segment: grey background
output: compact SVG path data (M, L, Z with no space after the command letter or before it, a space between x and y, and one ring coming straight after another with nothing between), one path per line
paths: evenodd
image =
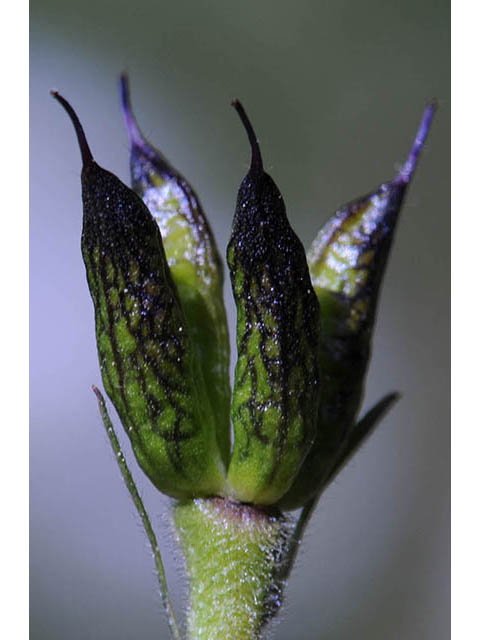
M399 389L404 397L368 444L324 496L306 537L275 637L332 640L449 638L449 197L449 4L445 1L331 1L156 2L32 0L31 15L31 637L40 640L167 638L167 631L157 595L152 561L141 529L102 430L90 384L101 383L94 339L93 314L79 248L81 227L80 158L70 122L47 92L57 86L77 109L97 161L128 182L128 147L118 104L116 76L125 67L131 75L134 106L145 133L190 180L200 194L222 250L228 240L237 188L248 166L248 141L228 100L238 96L246 107L260 138L266 166L283 192L292 224L306 245L335 208L389 178L407 153L426 99L435 95L441 106L403 213L384 286L365 401L366 408L390 389ZM155 492L133 462L127 445L127 454L161 539L176 607L184 609L183 582L169 528L168 501ZM234 318L229 284L226 288L231 324Z

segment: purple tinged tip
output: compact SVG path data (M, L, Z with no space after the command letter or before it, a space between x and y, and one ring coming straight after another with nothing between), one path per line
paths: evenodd
M426 141L438 105L436 100L431 100L426 105L415 139L413 143L407 160L394 181L408 184L412 177L417 165L418 159Z
M257 137L249 119L240 101L236 99L231 102L231 104L236 110L246 130L251 147L251 170L257 173L263 173L263 164L259 145Z
M94 162L92 153L91 152L82 126L74 110L67 100L60 95L58 91L53 89L49 91L53 97L64 107L72 122L77 136L81 154L83 165L86 166Z
M140 130L132 110L130 96L129 81L127 73L123 72L120 76L120 79L119 83L122 109L127 130L132 146L143 147L148 146L144 137Z
M143 135L138 125L131 106L130 96L129 81L127 73L123 72L120 76L119 83L121 103L124 118L131 147L131 151L140 151L140 153L154 163L157 170L171 177L174 175L179 175L166 159L161 152L154 148Z
M101 392L96 385L92 385L92 390L94 393L97 399L97 401L101 409L105 409L105 400Z

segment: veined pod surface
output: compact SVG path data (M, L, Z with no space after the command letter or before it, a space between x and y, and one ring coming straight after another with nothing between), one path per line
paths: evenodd
M388 258L399 213L434 114L435 106L432 102L426 108L408 159L396 177L367 195L340 208L319 233L307 255L313 285L322 310L320 350L320 365L324 384L320 390L320 403L319 420L316 439L292 487L279 505L285 509L298 508L318 492L331 476L332 468L340 465L337 454L343 450L351 452L351 447L346 445L350 439L358 445L355 437L350 438L362 399L366 372L370 356L371 340L380 288Z
M167 263L158 227L142 200L116 177L95 163L79 120L69 103L57 93L52 93L67 111L75 127L83 160L82 177L83 218L82 249L90 292L94 303L97 345L104 386L118 413L131 441L136 458L144 471L159 490L173 497L180 498L223 493L224 470L217 444L212 411L205 397L205 387L185 318Z
M232 418L235 436L232 457L228 473L228 481L236 498L242 501L266 505L276 502L288 490L313 442L318 421L319 377L317 358L320 310L311 282L303 246L290 226L281 194L270 176L264 172L258 141L240 102L234 104L247 131L252 150L251 168L240 186L231 238L226 252L237 311L237 359L232 404Z
M142 135L132 111L127 76L122 74L120 84L123 111L130 141L130 163L132 188L144 201L159 227L168 264L184 311L192 342L198 356L216 422L217 437L225 465L227 465L230 453L230 425L229 336L223 297L223 267L213 235L198 197L188 182Z

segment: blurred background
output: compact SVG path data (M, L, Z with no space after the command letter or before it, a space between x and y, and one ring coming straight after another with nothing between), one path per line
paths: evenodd
M450 284L449 222L450 86L449 3L445 0L368 0L244 2L86 0L79 4L56 0L31 0L31 547L31 636L34 640L168 638L149 549L103 432L90 384L101 382L94 338L94 320L80 252L81 217L80 158L71 123L47 91L56 86L78 111L96 160L128 183L128 146L118 103L117 76L125 68L130 74L134 107L143 131L198 190L223 252L228 240L238 185L249 167L248 139L228 101L235 97L242 99L259 136L266 167L283 193L292 225L306 246L334 209L390 178L406 156L427 98L438 97L440 108L404 208L383 289L364 407L368 408L384 393L397 389L404 396L365 447L323 497L309 529L287 591L283 612L273 628L275 639L336 640L442 640L450 637L450 546L449 315ZM185 609L184 583L170 525L168 504L140 473L122 436L129 461L160 538L176 609ZM231 327L235 318L228 279L226 291Z

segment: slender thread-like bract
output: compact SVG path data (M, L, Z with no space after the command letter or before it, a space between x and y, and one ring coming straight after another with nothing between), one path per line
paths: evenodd
M355 427L351 436L345 443L331 469L326 482L318 493L307 501L301 512L294 529L284 563L280 566L279 580L287 580L293 568L304 533L308 524L323 493L327 487L335 478L341 470L345 467L361 446L363 446L385 415L400 397L399 393L392 393L385 396L365 414Z
M126 486L140 518L151 547L155 563L162 602L166 613L168 623L174 640L181 640L181 636L174 612L173 607L168 594L168 589L165 571L160 551L155 533L126 461L109 415L104 398L97 386L92 386L93 390L97 398L100 414L116 460Z

